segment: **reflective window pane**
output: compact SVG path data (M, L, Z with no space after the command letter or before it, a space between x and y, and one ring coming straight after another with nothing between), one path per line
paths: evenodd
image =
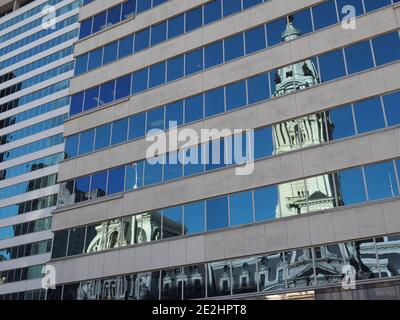
M167 34L166 35L167 29L167 23L165 22L163 22L159 24L151 27L151 45L155 45L162 42L166 40Z
M130 95L131 91L131 75L127 75L127 76L117 79L115 86L115 100L116 100L127 97Z
M91 184L91 190L90 195L91 193L91 198L98 198L102 197L106 195L108 173L106 172L101 172L92 175Z
M236 226L253 223L253 205L252 192L251 191L230 195L230 226Z
M85 92L85 100L83 110L86 111L94 108L98 106L99 87L95 87L95 88L90 89Z
M243 0L243 9L246 9L261 3L264 1L262 0Z
M179 160L177 151L173 151L166 155L166 163L164 167L164 181L167 181L177 179L182 177L183 175L183 168L182 164Z
M131 89L132 94L135 94L143 91L147 89L148 87L148 68L144 69L134 73L133 75L132 84L132 91Z
M173 268L175 269L163 270L161 273L161 300L182 300L182 289L183 281L182 268Z
M99 105L103 105L111 102L115 100L115 81L111 81L101 85L100 90L100 94Z
M218 114L223 113L225 110L225 99L224 94L225 96L224 88L219 88L212 90L205 93L205 116L208 117Z
M373 61L371 49L369 41L365 41L358 44L345 48L345 52L346 58L347 63L348 73L351 74L371 68L374 66Z
M109 146L110 145L111 129L111 124L107 124L97 128L96 129L95 146L95 150L97 150L105 148Z
M400 40L398 32L394 32L372 39L372 43L374 51L375 61L378 66L387 63L400 59ZM388 47L391 50L387 50Z
M254 134L254 159L259 159L267 157L273 155L273 149L274 151L272 133L272 128L270 127L265 127L267 128L257 129Z
M113 169L109 171L108 180L107 191L107 195L110 195L121 192L124 190L125 167L118 167L120 168Z
M202 26L202 7L199 7L197 8L187 12L186 15L186 32L188 32Z
M286 261L284 274L286 278L287 284L288 289L298 288L311 286L315 284L315 280L312 257L312 251L309 247L309 249L298 250L285 253L285 261Z
M219 262L209 263L207 269L207 276L208 282L207 280L208 285L207 292L208 297L226 296L231 294L231 285L232 287L231 278L231 266L230 261L223 261Z
M334 0L330 0L328 1L323 3L312 8L313 13L314 25L315 30L318 30L334 24L338 22L337 16L336 13L336 9Z
M185 277L188 277L188 281L184 281L184 299L199 299L205 297L205 287L206 283L205 278L205 264L190 266L183 268Z
M129 127L129 140L133 140L145 136L146 122L146 113L140 113L142 114L135 115L131 117L130 116Z
M369 0L364 0L365 8L366 8L366 12L369 12L377 9L387 5L391 4L391 0L383 0L379 1Z
M184 206L184 234L187 235L204 232L205 230L205 201L200 201L202 202L191 203Z
M149 45L150 32L150 28L146 28L148 29L145 29L136 33L135 35L135 39L134 50L136 52L140 51L148 47Z
M385 111L387 120L389 126L400 124L400 92L397 92L383 96L383 102L385 107Z
M270 255L257 258L258 268L258 276L259 288L260 292L265 292L275 290L281 290L285 289L284 274L284 253L279 253Z
M355 135L355 129L354 125L352 109L350 105L339 108L334 109L329 111L329 129L331 140L335 140Z
M127 191L140 189L143 185L143 177L144 163L145 162L141 161L139 162L131 165L127 165L126 168L125 189Z
M83 132L80 134L79 151L79 155L83 155L93 151L94 143L94 129L91 130Z
M398 196L399 192L397 187L396 176L394 169L393 162L389 162L381 163L365 167L365 176L367 185L369 200L378 200Z
M204 102L203 101L203 96L202 94L191 97L185 100L185 123L188 123L196 121L201 119L204 117L203 106Z
M71 229L70 231L68 247L68 256L78 255L83 253L85 237L86 227L81 227L83 228Z
M270 98L268 74L263 74L261 75L250 78L247 80L249 104L251 104L266 100L266 99Z
M138 296L137 297L138 300L159 300L159 290L160 272L158 271L154 271L156 272L141 273L137 275L136 283L137 287Z
M266 48L266 40L265 29L264 24L263 26L253 29L249 31L245 32L246 54L250 54L252 53L263 49Z
M149 88L152 88L160 85L165 83L166 73L166 66L165 62L162 62L157 64L150 67L149 80Z
M205 169L202 159L203 155L203 149L202 145L197 145L199 146L193 146L184 150L180 152L181 161L184 165L184 176L191 176L196 174L203 173Z
M185 74L188 75L195 73L199 71L203 70L203 47L199 49L194 51L190 53L186 54L185 63Z
M244 44L243 35L242 33L240 34L224 40L225 54L225 62L230 61L239 57L242 57L244 54Z
M378 269L378 263L376 257L374 239L367 239L367 240L345 243L344 245L348 253L351 266L355 269L355 276L356 280L363 280L376 278L379 276Z
M355 104L354 105L354 109L358 133L362 133L386 127L385 126L384 117L380 98L375 98L368 100Z
M338 189L339 205L344 206L361 203L366 201L366 197L362 172L361 168L355 168L343 171L338 174L339 182L338 180L339 185Z
M145 161L145 166L144 185L146 186L156 184L161 182L162 181L163 167L163 159L158 159L160 160L156 163L149 163L149 161Z
M242 81L237 83L231 84L226 87L226 106L227 110L232 110L243 106L247 104L246 97L246 81Z
M184 76L184 56L182 55L167 61L167 82L169 82L180 78Z
M204 25L206 25L210 23L221 19L222 17L222 0L214 0L204 5Z
M182 235L183 212L183 208L182 206L178 206L178 207L169 208L163 210L162 237L164 239L180 236Z
M54 234L53 246L52 251L52 258L54 259L64 257L66 256L67 244L69 231L67 230L64 230L60 231L56 231Z
M180 15L168 20L168 38L170 39L184 33L184 14Z
M77 134L66 138L65 147L65 159L68 159L76 157L78 154L78 147L79 135Z
M223 0L223 13L224 17L231 15L240 11L241 11L241 0Z
M228 197L221 197L219 198L211 199L206 201L207 219L207 231L210 231L228 227L229 223L228 222Z
M344 62L343 51L340 49L320 56L318 57L322 82L328 81L342 77L346 75L345 66Z
M257 292L257 260L255 256L251 258L244 258L240 259L232 260L232 266L233 294L241 294L253 292Z
M133 52L134 39L133 36L129 36L120 40L119 41L119 48L118 59L121 59L127 56L132 54Z
M148 112L147 115L147 132L158 129L160 130L164 130L164 107L161 107Z
M118 51L118 41L116 41L114 42L109 44L104 47L103 60L103 65L104 65L116 60L117 59Z
M88 61L88 54L86 54L76 58L75 65L75 76L77 76L87 71Z
M285 29L287 24L287 19L285 18L281 18L283 19L279 19L267 24L267 33L268 47L281 43L282 39L282 33Z
M342 21L349 13L349 11L344 9L345 6L349 6L349 5L356 9L356 16L358 16L364 13L363 5L362 1L364 0L337 0L337 3L340 21Z
M255 190L254 193L255 218L257 222L259 221L274 220L275 218L279 218L279 214L277 214L278 209L278 191L277 186L272 186L270 187L260 188Z
M75 184L74 192L75 194L75 203L86 201L89 199L90 183L90 176L80 178L76 179Z
M223 58L224 60L223 53L223 43L224 42L220 41L213 44L206 46L204 50L205 58L205 68L209 68L223 63Z
M183 101L177 101L179 102L172 103L166 106L166 128L169 129L174 128L183 124Z
M394 277L399 276L400 272L400 252L398 249L400 242L400 236L389 236L387 237L381 237L376 239L376 245L378 257L380 265L380 271L381 277ZM387 250L387 248L394 248L391 250Z
M126 141L127 140L128 128L128 120L129 119L125 118L117 121L114 121L112 127L112 132L111 145L113 145L121 143Z

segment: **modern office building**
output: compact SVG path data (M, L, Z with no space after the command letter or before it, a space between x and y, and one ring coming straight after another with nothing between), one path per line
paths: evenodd
M69 105L69 80L74 74L73 42L78 39L79 30L78 15L80 0L39 0L35 1L13 0L0 0L0 205L0 299L45 299L45 291L41 288L42 267L50 260L53 235L51 231L51 211L56 208L59 189L57 178L59 162L63 160L64 140L63 136L64 120L68 117Z
M71 108L65 123L65 159L61 162L58 177L61 184L57 208L53 213L52 229L55 233L51 264L55 267L57 287L47 292L47 299L107 300L178 299L357 299L400 298L400 37L400 4L398 0L118 0L103 1L95 0L85 4L79 12L80 36L74 47L75 75L70 84ZM145 136L154 129L165 131L171 141L177 134L185 139L190 128L200 139L169 144L152 159L147 154L153 142ZM201 129L226 129L222 136L201 136ZM245 176L237 171L254 160L254 172ZM232 160L232 151L244 151L247 162ZM235 129L254 129L254 137L237 133L232 137ZM232 140L247 142L239 147ZM348 20L353 12L357 18Z

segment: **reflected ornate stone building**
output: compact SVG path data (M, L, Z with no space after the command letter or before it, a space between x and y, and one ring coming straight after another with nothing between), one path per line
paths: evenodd
M308 249L286 253L284 257L280 254L279 261L276 265L275 277L266 276L266 291L275 286L281 282L280 275L285 275L288 287L304 287L315 284L340 283L342 276L342 267L346 264L350 264L356 269L358 278L373 277L373 266L367 267L368 263L361 259L362 251L368 251L368 242L358 245L354 244L335 246L326 246L314 251L315 256L315 266L312 262L312 250ZM279 197L276 212L276 219L316 211L331 209L342 204L341 198L340 183L336 175L326 174L319 176L279 185L278 190ZM334 128L327 111L306 116L295 120L289 121L273 126L274 152L277 155L301 148L317 145L328 142ZM299 90L314 86L321 82L315 64L310 59L283 68L278 70L275 76L276 90L274 96L281 96ZM282 35L282 41L289 41L299 37L302 33L294 25L293 17L289 17L286 29ZM316 281L313 276L315 267Z

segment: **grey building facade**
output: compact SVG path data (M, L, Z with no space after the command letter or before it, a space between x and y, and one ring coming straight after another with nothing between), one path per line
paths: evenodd
M87 3L79 10L80 38L75 44L75 76L70 82L71 105L69 117L65 122L65 159L60 165L58 179L61 184L57 208L53 213L52 229L55 234L51 263L56 269L56 289L47 291L47 299L99 300L188 299L300 299L360 299L399 298L400 246L399 194L400 152L400 63L400 5L398 1L340 0L268 0L237 0L103 1L95 0ZM209 138L160 152L163 162L153 165L145 157L150 145L145 136L152 129L163 130L172 138L171 120L178 124L178 130L193 129L200 135L201 129L254 129L254 170L250 175L237 175L238 162L228 163L228 135L219 139L221 163L173 163L170 155L199 153L209 159L215 151ZM353 11L356 16L354 29L341 22Z

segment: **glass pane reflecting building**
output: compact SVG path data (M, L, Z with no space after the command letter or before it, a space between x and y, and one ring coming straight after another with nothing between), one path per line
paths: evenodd
M46 293L47 299L82 300L269 299L327 299L348 297L348 289L354 299L387 297L399 300L396 280L400 280L400 218L400 154L399 150L400 122L400 49L399 0L331 0L293 1L289 10L282 0L211 0L200 3L187 0L122 0L111 3L85 0L79 14L79 39L74 46L74 77L70 81L70 108L65 120L65 148L58 175L60 186L52 229L55 235L50 261L57 271L57 287ZM4 145L17 143L27 132L20 132L4 137ZM0 195L21 191L21 186L0 190ZM383 18L386 22L377 29L366 27ZM20 87L36 86L37 78L32 78ZM3 256L19 255L11 245ZM6 91L12 94L20 86L14 86ZM35 96L24 97L23 102L29 103ZM37 182L28 184L35 191ZM4 55L13 47L3 48ZM14 101L7 108L16 109Z
M77 40L79 35L78 15L82 0L1 0L0 5L0 243L0 296L4 299L36 300L45 298L46 293L41 284L43 267L50 260L53 240L51 212L56 208L59 190L58 177L59 163L63 160L64 142L64 122L68 115L70 102L69 91L69 82L74 73L73 42Z

